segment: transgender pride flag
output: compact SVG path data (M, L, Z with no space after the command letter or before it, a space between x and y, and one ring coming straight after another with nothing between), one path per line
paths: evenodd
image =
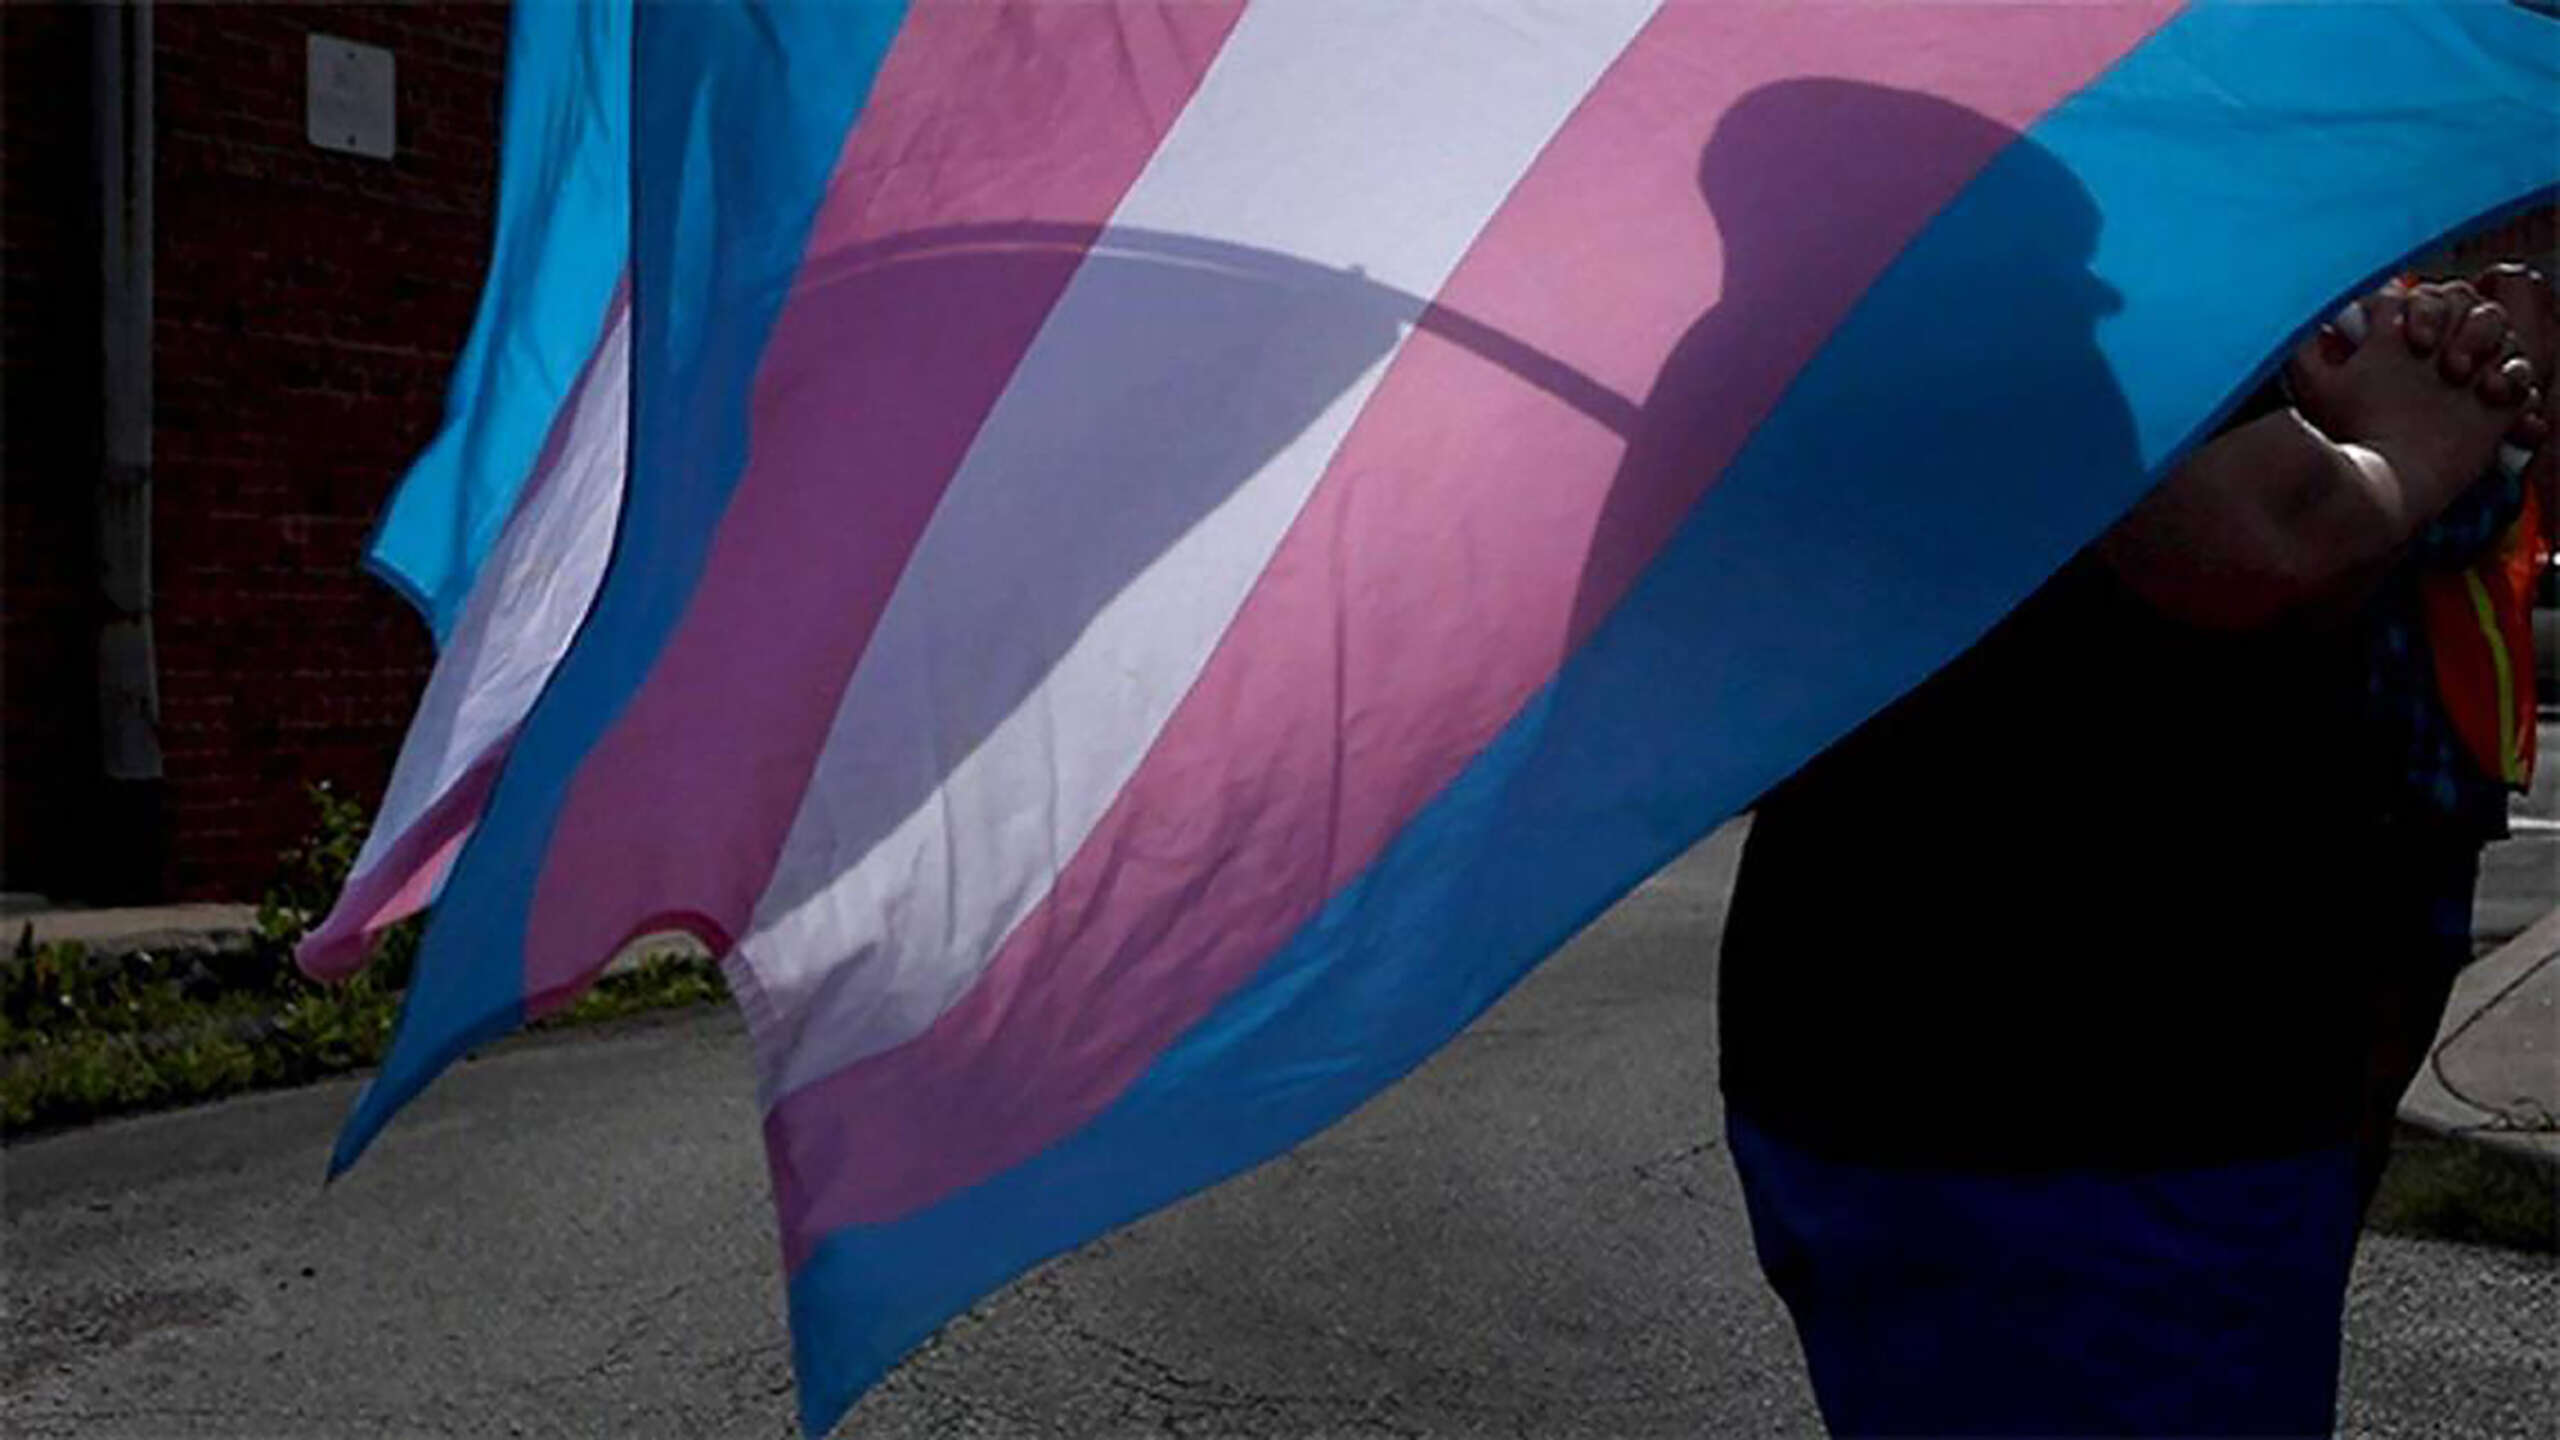
M339 1166L463 1050L568 1000L634 936L683 927L721 952L754 1038L807 1425L815 1433L943 1319L1036 1261L1287 1149L1405 1074L1614 898L1966 645L2137 498L2313 318L2407 258L2552 186L2560 25L2512 6L1287 0L832 4L519 7L499 227L488 295L442 434L390 508L375 558L427 611L445 646L372 843L305 963L343 973L375 930L441 894L393 1052L346 1129Z

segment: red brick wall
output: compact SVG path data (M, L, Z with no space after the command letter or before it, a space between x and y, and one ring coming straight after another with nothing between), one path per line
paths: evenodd
M0 889L58 890L87 853L88 779L96 774L93 568L96 450L97 243L88 205L87 20L77 5L10 5L0 16L0 398L0 711Z
M391 6L163 5L158 42L156 581L172 890L189 896L254 894L278 850L308 825L302 786L326 778L369 799L377 793L432 656L425 628L403 602L357 567L374 518L395 479L435 430L449 370L473 312L490 233L507 11L495 3ZM320 150L305 141L305 36L314 31L391 49L397 66L397 155L387 162Z
M10 4L1 29L7 119L0 154L6 223L5 605L0 605L0 709L5 709L0 886L74 899L130 894L138 858L141 891L188 896L254 896L281 849L308 826L303 786L325 778L368 797L377 793L431 657L424 628L399 599L357 569L373 515L438 421L446 376L471 316L489 236L506 23L503 4L156 6L154 571L166 777L158 836L117 833L102 800L95 726L96 253L87 139L88 37L82 7ZM399 154L387 163L317 150L304 140L305 35L315 30L392 49L397 61Z

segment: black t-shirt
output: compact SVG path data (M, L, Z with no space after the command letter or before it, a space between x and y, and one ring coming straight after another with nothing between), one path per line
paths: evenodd
M2355 728L2366 667L2351 634L2210 632L2164 620L2092 557L2083 555L1958 661L1801 770L1759 805L1724 936L1720 1007L1725 1093L1736 1110L1772 1133L1844 1159L1973 1167L2144 1166L2277 1154L2346 1139L2356 1122L2371 985L2383 967L2424 942L2424 906L2354 776L2366 768Z

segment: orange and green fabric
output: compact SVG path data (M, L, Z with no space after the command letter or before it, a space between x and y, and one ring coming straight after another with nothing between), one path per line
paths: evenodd
M2438 696L2465 754L2485 776L2519 792L2529 786L2535 761L2536 717L2531 621L2534 582L2549 556L2536 498L2528 492L2521 497L2521 512L2472 564L2457 571L2430 571L2420 580L2419 595Z

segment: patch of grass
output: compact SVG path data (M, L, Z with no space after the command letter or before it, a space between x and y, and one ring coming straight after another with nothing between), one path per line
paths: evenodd
M2526 1157L2488 1149L2402 1125L2395 1139L2393 1153L2367 1217L2367 1228L2386 1233L2548 1254L2560 1252L2560 1172Z
M166 965L149 956L93 957L67 946L0 962L13 993L29 971L83 978L49 996L57 1001L82 988L114 996L103 1003L44 1006L25 1016L14 1005L0 1021L0 1132L14 1138L116 1115L306 1082L373 1066L384 1056L396 1021L400 995L368 971L343 985L326 986L294 978L281 993L247 989L196 996L185 993L186 967ZM535 1029L557 1029L713 1002L726 995L716 965L697 955L663 953L601 981L572 1005L536 1024Z
M568 1008L536 1022L532 1028L542 1030L592 1024L656 1011L715 1003L727 999L725 984L717 965L702 955L670 951L653 954L630 970L603 977Z
M115 1115L317 1079L378 1064L387 1049L421 933L414 921L384 934L366 968L342 984L321 984L305 978L290 960L295 945L332 902L363 840L367 820L360 808L322 787L313 792L319 815L312 836L280 857L277 879L262 902L254 942L235 950L167 956L144 952L95 955L74 944L25 949L0 959L0 1135L12 1138ZM532 1028L550 1030L712 1002L726 996L717 966L699 952L658 946Z

